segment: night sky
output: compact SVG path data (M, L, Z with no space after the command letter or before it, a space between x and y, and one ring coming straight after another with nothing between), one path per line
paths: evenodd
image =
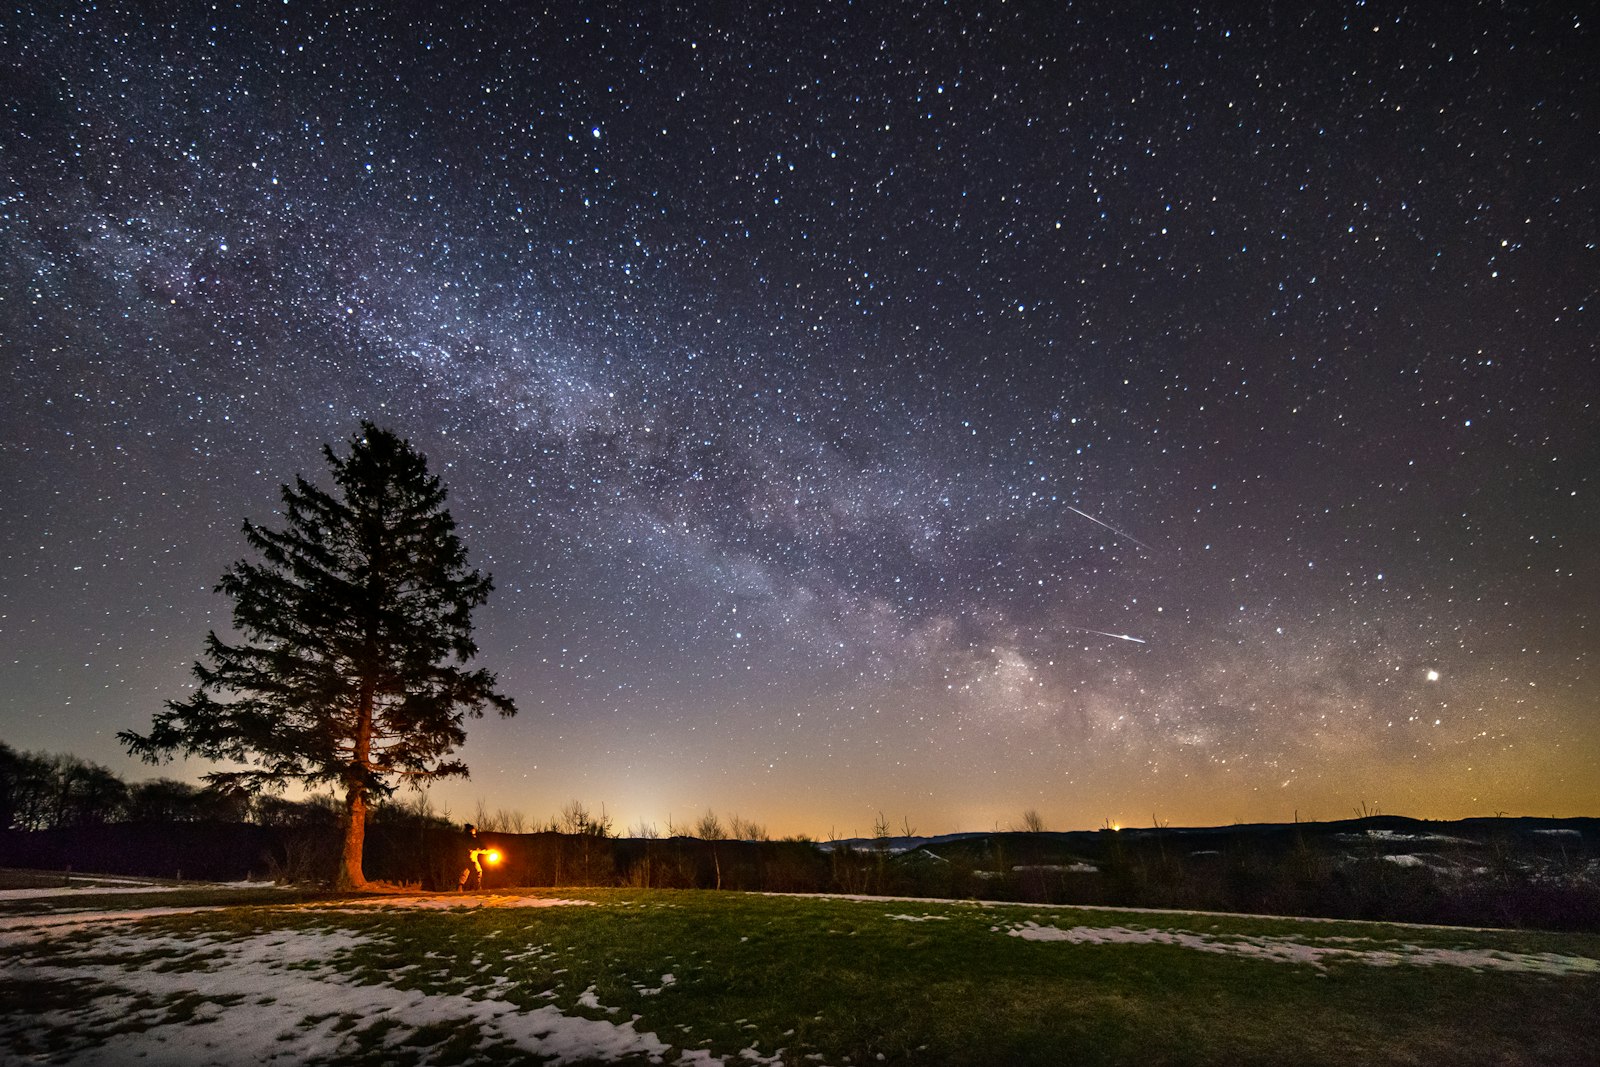
M924 833L1009 826L1031 807L1053 828L1349 817L1358 807L1428 817L1600 814L1600 368L1596 341L1600 40L1570 5L1286 4L1240 19L1233 4L1144 16L1120 4L841 4L764 13L761 5L577 4L529 14L384 4L339 9L295 4L40 4L0 13L0 739L19 749L77 753L133 779L204 774L203 760L152 768L128 759L113 739L186 692L204 634L231 617L215 581L244 554L243 519L278 525L278 487L298 473L327 483L319 445L346 441L365 417L409 437L445 480L463 541L497 588L477 617L481 657L522 713L469 726L471 779L434 788L435 805L469 817L477 801L543 818L576 797L625 826L736 811L777 833L866 834L877 815Z

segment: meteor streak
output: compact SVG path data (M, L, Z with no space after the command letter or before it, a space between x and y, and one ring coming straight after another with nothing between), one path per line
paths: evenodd
M1149 551L1154 551L1151 547L1133 536L1098 518L1071 505L1067 505L1068 509L1081 516L1101 526L1115 534Z
M1147 644L1148 640L1124 634L1117 634L1078 627L1074 628L1080 632L1089 633L1134 643Z

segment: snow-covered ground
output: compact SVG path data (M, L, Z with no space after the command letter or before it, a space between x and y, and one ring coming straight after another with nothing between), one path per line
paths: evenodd
M1304 924L1342 924L1359 920L1306 916L1289 916L1261 913L1250 913L1067 903L1046 903L988 900L819 892L815 893L762 893L763 896L840 900L867 904L885 902L958 905L978 908L1029 909L1037 911L1075 911L1184 917L1210 917L1232 919L1249 919L1278 922L1287 921ZM1500 928L1385 921L1379 924L1388 927L1408 929L1493 933L1506 933L1506 929Z
M1406 833L1385 829L1369 829L1359 833L1344 833L1336 835L1336 839L1347 842L1371 842L1404 843L1426 842L1433 843L1472 844L1467 839L1435 833Z
M48 1062L95 1067L142 1063L197 1067L243 1063L291 1064L354 1054L363 1040L398 1049L409 1042L451 1042L451 1053L500 1054L559 1064L620 1058L667 1064L779 1064L783 1055L748 1048L726 1060L698 1046L684 1033L654 1034L603 1001L593 984L576 996L578 1009L607 1016L595 1018L562 1010L556 988L523 988L503 964L517 956L472 962L464 987L461 960L438 957L441 993L428 991L432 953L375 983L354 958L366 948L390 946L396 924L352 923L340 916L401 911L605 907L589 901L511 894L409 894L273 907L281 912L325 917L325 926L299 922L264 931L228 929L182 935L135 925L144 918L212 910L218 906L74 911L0 918L0 982L31 984L42 991L39 1010L0 1012L0 1059L55 1042ZM1029 941L1082 945L1159 946L1325 969L1331 965L1455 967L1589 979L1600 975L1600 961L1586 956L1406 943L1399 923L1392 938L1344 935L1335 926L1308 926L1296 935L1199 932L1176 928L1171 915L1193 923L1202 913L1144 913L1170 917L1145 929L1140 924L1055 926L1039 921L1053 910L1034 905L941 902L915 898L853 897L887 921L925 923L928 937L978 921L995 933ZM669 964L630 980L636 993L654 997L681 983ZM1028 920L996 917L1025 907L1034 913ZM942 914L921 910L938 903L965 905ZM893 899L916 901L912 911L895 911Z
M200 883L190 884L153 883L136 879L115 879L96 877L92 884L21 888L0 890L0 901L48 898L71 898L99 895L119 895L189 891L200 889L270 889L276 886L270 882Z
M1374 966L1455 966L1478 970L1514 971L1552 975L1600 975L1600 960L1563 954L1510 952L1496 949L1471 949L1424 947L1406 944L1381 948L1370 938L1340 936L1302 940L1272 935L1222 937L1184 931L1079 926L1068 929L1028 921L992 929L1024 940L1062 942L1074 944L1151 944L1170 945L1204 952L1323 967L1329 962L1364 964Z
M476 1034L476 1050L498 1049L553 1063L644 1057L650 1062L707 1065L725 1062L705 1050L673 1051L668 1043L628 1021L598 1020L564 1013L552 1004L529 1009L507 1000L512 981L485 963L480 984L450 995L359 982L343 971L341 959L365 944L362 933L336 929L284 929L244 936L177 937L139 932L128 925L130 920L203 909L158 909L13 917L0 926L0 980L71 983L82 995L71 1008L57 1007L0 1025L0 1051L33 1047L42 1035L81 1035L81 1044L49 1057L50 1062L99 1067L142 1062L180 1067L228 1067L239 1063L296 1064L355 1050L356 1033L379 1022L390 1026L382 1041L397 1046L431 1025L447 1024L451 1031ZM359 905L380 908L566 907L591 902L503 895L376 897ZM87 930L98 934L85 950L92 958L58 962L45 943ZM194 1005L179 1018L169 1018L170 1006L183 1001ZM779 1063L748 1049L743 1062ZM579 1003L605 1010L590 990ZM336 907L307 909L325 913L351 910L352 901ZM656 991L676 981L665 973ZM154 955L160 966L145 965Z
M661 1063L669 1047L653 1034L638 1031L630 1024L565 1015L551 1004L528 1010L504 999L504 984L486 973L481 987L456 996L357 983L339 972L336 958L361 946L360 935L340 930L279 930L248 937L197 942L135 934L101 937L93 945L96 956L136 958L157 951L183 959L206 955L204 970L130 969L115 962L61 966L10 956L0 967L0 976L71 982L90 992L81 1008L40 1013L35 1028L89 1033L116 1028L114 1037L73 1051L67 1063L111 1066L139 1061L180 1067L250 1063L296 1064L339 1053L344 1044L355 1048L351 1017L365 1027L382 1020L395 1024L389 1035L397 1042L432 1024L477 1027L479 1049L501 1046L558 1063L639 1055ZM161 1022L172 999L197 994L205 998L194 1014L174 1025ZM151 1024L143 1030L126 1027L130 1016ZM157 1003L143 1010L133 1005L136 998ZM715 1062L707 1055L680 1062Z

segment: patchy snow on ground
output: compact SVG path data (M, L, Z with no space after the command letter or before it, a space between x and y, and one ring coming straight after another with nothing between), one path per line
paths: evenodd
M685 1049L689 1031L661 1038L602 1002L595 984L578 993L576 1013L562 1011L558 970L534 983L473 957L470 984L443 992L397 988L404 978L451 957L435 952L380 978L360 966L361 953L401 936L392 922L370 932L336 916L411 910L593 906L591 901L503 894L440 894L383 896L271 907L282 914L326 916L325 925L248 932L233 928L175 935L138 926L147 917L220 910L219 906L69 912L0 918L0 981L39 990L36 1009L0 1013L0 1050L74 1067L104 1067L137 1062L188 1067L218 1067L240 1063L278 1066L361 1055L373 1059L442 1056L523 1059L559 1064L616 1060L715 1067L728 1061L703 1048ZM1600 976L1600 960L1575 955L1418 946L1369 936L1239 935L1110 925L1059 927L1024 920L994 925L993 906L968 901L956 915L884 912L888 921L924 922L980 919L990 930L1023 940L1081 945L1166 945L1207 953L1302 965L1447 966L1559 976ZM660 996L680 981L666 970L652 987L649 978L632 983L640 995ZM773 1065L783 1062L783 1049L766 1054L752 1045L729 1059ZM550 956L551 946L531 943L505 959ZM896 898L856 897L874 905Z
M1273 935L1216 937L1184 931L1080 926L1069 929L1027 922L1006 927L1007 935L1033 941L1055 941L1076 944L1159 944L1176 946L1204 952L1324 967L1328 962L1364 964L1374 966L1448 966L1557 975L1600 975L1600 959L1551 953L1522 953L1491 949L1453 949L1401 945L1395 948L1365 949L1355 946L1374 943L1370 939L1342 937L1316 939L1323 943L1311 944Z
M634 984L634 990L643 996L658 996L667 988L677 983L676 975L670 971L661 975L660 980L660 985L655 987L647 987L641 984Z
M130 883L118 885L99 885L36 887L0 890L0 901L104 895L117 895L126 896L132 893L157 893L193 890L197 886L158 885Z
M217 953L202 971L171 971L98 964L65 966L13 960L0 963L0 976L72 982L86 992L80 1008L41 1012L33 1024L41 1029L82 1033L90 1042L63 1061L87 1067L127 1063L137 1059L180 1067L245 1063L294 1064L355 1050L351 1018L360 1029L382 1021L393 1025L382 1041L397 1048L425 1025L476 1026L479 1050L500 1046L557 1063L641 1055L660 1063L669 1048L652 1034L638 1032L630 1025L564 1015L552 1005L526 1010L496 996L441 995L356 983L327 962L336 953L357 948L360 939L346 931L280 931L235 940L189 943L137 936L107 939L96 945L96 954L137 956L154 950ZM163 1024L164 1002L196 994L205 1001L204 1010L175 1024ZM95 1031L116 1027L121 1031L102 1043L92 1038ZM132 1017L150 1028L136 1031L124 1026ZM6 1044L16 1048L23 1034L6 1035ZM153 1008L135 1006L143 997L157 1001ZM226 1017L226 1026L207 1025Z
M831 900L870 904L907 902L922 905L936 904L988 909L1017 909L1071 911L1178 917L1191 920L1195 917L1212 917L1230 919L1255 919L1278 922L1337 925L1353 923L1371 924L1366 921L1326 917L1166 908L1014 901L965 898L914 897L908 896L813 892L787 893L763 892L755 895ZM1482 927L1391 921L1383 921L1379 925L1395 928L1465 932L1504 933L1506 928ZM1590 865L1600 875L1600 859Z
M223 889L261 889L282 888L269 881L245 881L222 883L157 883L139 879L104 876L94 876L76 884L19 888L0 890L0 901L87 896L112 894L119 895Z
M226 889L251 890L283 888L272 882L246 881L219 883L198 882L177 884L166 882L159 883L129 878L95 877L76 883L0 890L0 901L48 898L71 898L96 895L120 895Z
M1411 834L1385 829L1369 829L1359 833L1343 833L1335 835L1336 839L1345 842L1409 842L1455 843L1468 844L1473 843L1465 838L1434 833L1419 833Z
M438 994L363 983L341 970L347 956L367 944L366 935L340 929L280 929L254 935L164 936L102 923L198 909L150 909L134 912L22 917L0 932L0 980L69 983L76 993L72 1007L54 1007L0 1021L0 1049L35 1048L46 1035L72 1043L49 1056L50 1062L95 1067L144 1062L182 1067L222 1067L242 1063L286 1065L355 1053L358 1033L381 1026L380 1046L396 1048L428 1035L427 1026L476 1039L475 1051L500 1050L556 1064L630 1058L712 1067L725 1061L702 1049L672 1054L671 1045L629 1023L567 1015L552 1004L527 1009L505 998L516 984L501 974L459 994ZM65 960L52 954L46 941L93 927L100 935ZM468 906L551 906L582 901L495 897ZM587 1008L607 1011L591 986L578 999ZM780 1062L751 1050L749 1058L768 1063ZM677 981L670 972L661 976L661 990ZM415 898L417 907L436 907L431 898ZM448 905L461 906L462 897L447 897ZM373 902L392 905L406 897Z
M225 905L161 907L104 911L73 911L49 914L17 916L0 918L0 948L9 943L8 935L35 940L87 928L98 924L135 921L140 919L221 910Z
M1381 858L1398 866L1409 867L1419 867L1427 865L1423 858L1413 854L1389 854Z

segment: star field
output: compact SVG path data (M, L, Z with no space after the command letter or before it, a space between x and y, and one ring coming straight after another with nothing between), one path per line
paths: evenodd
M482 660L523 712L469 728L472 781L436 788L436 803L549 813L576 796L630 824L737 810L778 832L865 833L880 810L930 832L1006 825L1033 807L1054 827L1346 816L1362 802L1409 815L1593 814L1600 797L1595 612L1598 604L1597 99L1592 25L1558 4L1442 10L1361 1L1237 17L1225 6L1146 16L1110 5L940 4L706 10L684 5L558 4L533 13L427 6L51 4L0 14L0 493L0 738L17 748L69 751L144 778L113 741L188 688L187 666L230 607L211 587L244 548L241 520L275 522L278 487L369 418L413 439L447 483L464 542L498 587L477 621Z

